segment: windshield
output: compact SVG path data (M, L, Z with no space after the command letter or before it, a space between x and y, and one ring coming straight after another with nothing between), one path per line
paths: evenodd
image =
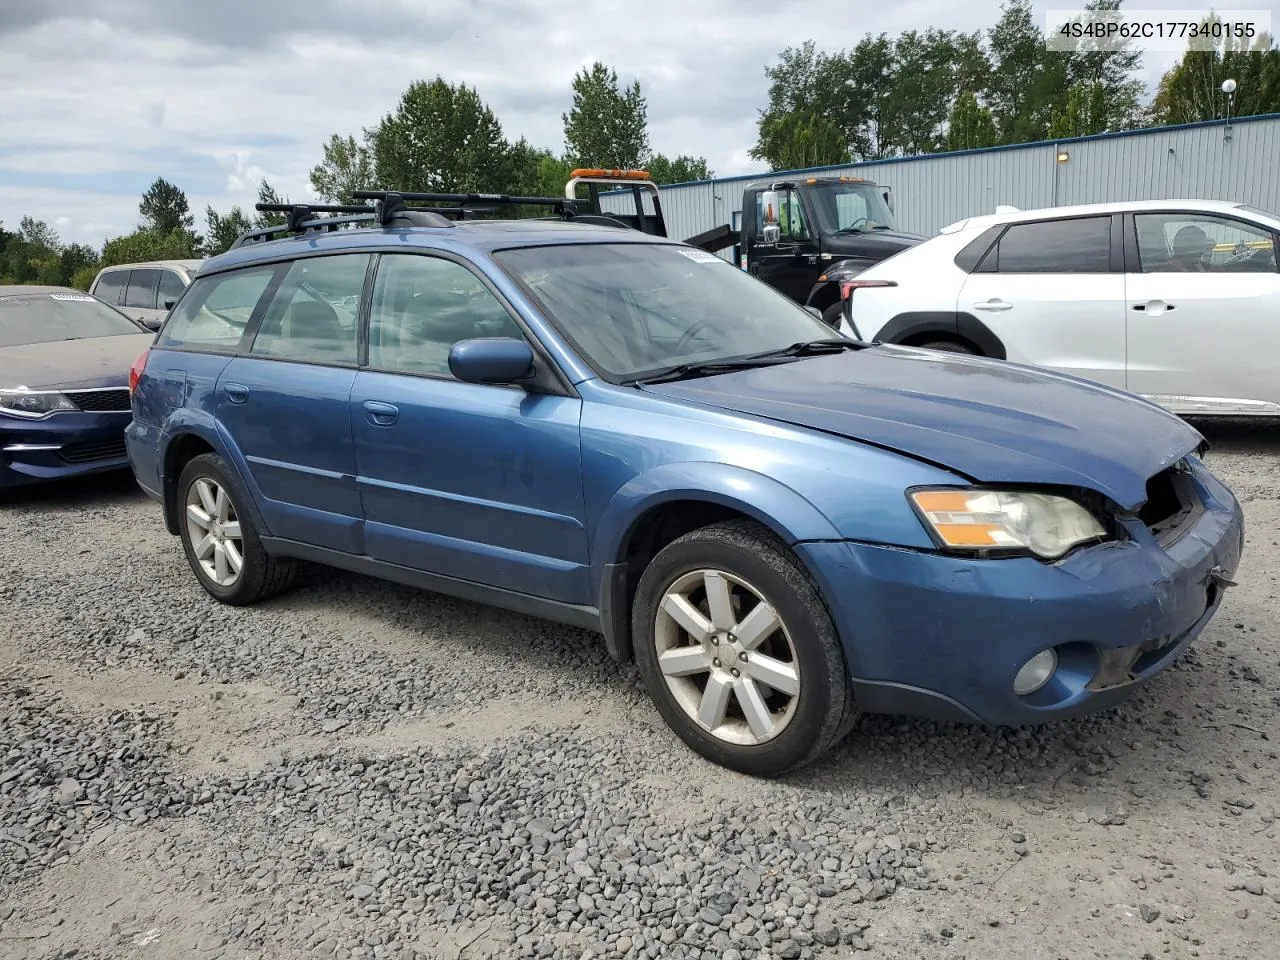
M832 234L842 231L898 230L898 225L883 196L881 187L863 183L817 183L810 188L810 198L822 234Z
M629 243L530 247L496 252L495 259L522 285L592 366L612 380L634 379L685 364L723 360L783 348L795 343L831 338L832 329L786 297L715 255L683 246Z
M11 295L6 297L0 287L0 347L6 347L69 340L135 334L147 332L124 315L88 295L68 292Z

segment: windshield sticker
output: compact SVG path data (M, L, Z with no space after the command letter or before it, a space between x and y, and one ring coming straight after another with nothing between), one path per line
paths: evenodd
M711 253L697 249L690 249L678 248L678 252L695 262L704 263L713 263L724 262L721 258Z
M94 298L90 296L81 294L59 294L55 293L49 295L51 299L62 301L89 302L95 302Z

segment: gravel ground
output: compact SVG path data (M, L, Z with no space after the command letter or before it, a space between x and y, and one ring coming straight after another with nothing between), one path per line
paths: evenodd
M310 570L297 591L251 610L220 608L200 591L156 510L124 477L17 496L0 511L0 958L587 957L822 958L862 955L908 958L1256 958L1273 954L1280 928L1280 782L1280 654L1275 606L1280 555L1280 425L1203 426L1216 446L1209 462L1244 501L1249 528L1245 562L1218 618L1182 663L1116 712L1050 727L1010 731L870 717L823 763L783 782L754 782L696 759L660 724L633 669L617 669L590 634L337 572Z

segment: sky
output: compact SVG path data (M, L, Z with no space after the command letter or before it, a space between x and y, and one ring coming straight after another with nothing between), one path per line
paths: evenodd
M769 86L763 70L783 49L813 38L822 50L851 48L863 35L933 27L983 31L999 18L1000 0L898 0L891 4L821 0L650 0L636 5L612 0L256 0L0 0L0 223L13 230L26 213L49 222L65 242L100 243L136 228L139 196L158 175L185 189L201 230L206 206L251 208L262 176L292 200L312 199L308 176L330 134L358 134L392 109L410 82L436 76L473 86L496 113L507 137L560 151L573 74L599 59L616 69L623 84L639 79L648 103L651 148L659 153L704 156L718 176L763 170L748 154ZM1214 9L1270 10L1280 30L1279 0L1216 0ZM1209 5L1181 0L1129 0L1125 8L1200 11ZM1177 54L1147 53L1142 77L1152 88ZM1059 0L1036 5L1037 13L1081 5Z

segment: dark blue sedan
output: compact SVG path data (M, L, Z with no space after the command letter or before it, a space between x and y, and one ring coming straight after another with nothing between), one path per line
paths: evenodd
M0 489L110 470L128 470L129 464L124 445L124 430L130 419L128 377L131 362L152 343L154 334L122 313L82 291L62 287L0 285Z
M865 710L1011 725L1051 720L1114 704L1176 661L1217 610L1242 553L1241 507L1201 461L1205 440L1182 419L1123 391L1019 364L837 338L812 314L738 268L702 250L601 221L447 221L431 210L400 217L389 200L365 229L300 224L207 261L168 319L138 373L127 443L137 480L158 499L200 585L222 603L246 605L286 589L301 558L597 629L619 660L634 659L661 715L689 746L719 763L751 774L774 775L820 756Z

